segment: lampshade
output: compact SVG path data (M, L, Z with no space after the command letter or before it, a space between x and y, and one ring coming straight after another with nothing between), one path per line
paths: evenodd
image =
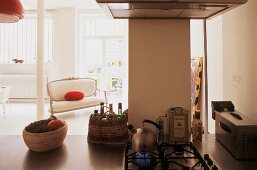
M9 23L18 22L19 20L23 18L23 8L21 2L18 0L0 0L0 23Z

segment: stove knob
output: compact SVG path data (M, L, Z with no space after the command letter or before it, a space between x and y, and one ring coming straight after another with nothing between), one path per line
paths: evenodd
M207 160L207 164L210 166L214 165L213 164L213 162L210 158Z
M212 170L218 170L218 167L215 165L213 165Z
M209 159L209 154L204 154L204 159L207 160Z

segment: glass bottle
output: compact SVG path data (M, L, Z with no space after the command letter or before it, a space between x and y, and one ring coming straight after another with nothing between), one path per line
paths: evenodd
M100 115L104 114L104 102L100 102Z
M97 115L98 115L98 110L94 110L94 114Z
M109 104L109 113L113 113L113 105L111 104Z
M163 116L158 116L160 117L156 119L156 123L159 125L161 129L160 130L157 128L156 127L156 131L158 135L158 140L162 139L163 135L164 123L164 119L160 118Z
M194 118L192 122L192 135L193 141L196 141L201 142L202 140L202 126L203 128L202 121L200 119L200 112L201 111L197 110L195 112Z
M118 115L122 115L122 103L118 103Z

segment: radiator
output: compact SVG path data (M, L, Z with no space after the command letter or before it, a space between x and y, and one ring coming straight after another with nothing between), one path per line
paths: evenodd
M37 88L36 75L0 75L0 85L3 86L12 86L10 98L15 99L35 99L37 95ZM46 99L47 94L46 90L47 76L44 76L44 96Z

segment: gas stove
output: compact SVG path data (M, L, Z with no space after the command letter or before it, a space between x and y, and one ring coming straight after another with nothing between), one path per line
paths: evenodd
M164 159L161 147L161 145L159 145L155 151L149 152L135 152L132 150L132 146L131 143L128 143L125 150L125 170L137 170L135 169L142 170L149 170L156 169L160 170L165 168L166 165L163 165L167 162Z
M128 170L221 170L220 166L219 166L209 154L204 154L203 158L191 141L186 143L175 143L171 144L167 143L162 143L158 146L156 150L152 152L134 152L132 148L130 143L127 144L125 152L125 169Z

